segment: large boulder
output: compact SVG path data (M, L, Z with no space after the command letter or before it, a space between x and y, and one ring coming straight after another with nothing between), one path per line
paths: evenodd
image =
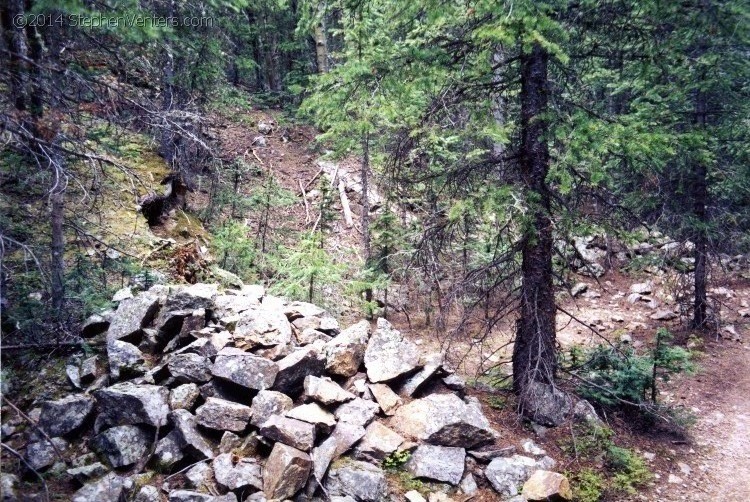
M261 467L257 460L251 457L235 458L233 454L229 453L225 453L215 457L212 464L215 478L219 484L229 490L235 490L250 487L260 490L263 488L261 473Z
M122 379L141 375L146 372L145 361L143 354L139 348L130 343L118 340L111 340L107 342L107 351L111 380L116 381Z
M444 358L442 353L434 353L426 356L421 360L422 369L410 377L400 388L400 393L404 395L411 396L415 395L419 389L423 387L425 383L429 380L441 369Z
M108 329L113 314L112 310L105 313L91 315L83 324L81 328L81 336L84 338L91 338L104 332Z
M107 340L110 341L131 338L137 339L140 335L141 329L147 326L153 319L159 308L159 297L148 292L144 292L135 297L122 300L119 304L117 310L113 315L107 333Z
M325 405L339 404L354 399L355 395L346 391L340 386L329 378L325 377L321 378L313 376L307 376L304 381L304 395L307 400L313 400Z
M372 463L379 464L387 457L394 452L405 442L403 437L379 422L375 421L368 426L364 437L357 445L354 452L354 456L358 459Z
M185 383L189 383L193 382L202 383L206 382L211 379L211 362L207 357L194 353L179 353L170 357L167 365L169 372L178 382Z
M524 497L530 502L567 502L573 500L571 488L568 480L564 475L554 472L543 470L536 470L524 484L522 492Z
M412 372L418 367L420 357L418 347L410 341L404 339L400 332L394 328L390 323L383 318L379 318L377 322L377 329L370 339L365 352L364 362L369 380L374 383L388 381Z
M403 404L403 400L386 384L369 384L369 389L375 400L386 415L390 416L394 414L397 408Z
M273 415L261 426L260 431L261 435L275 441L278 441L303 451L310 451L314 445L315 437L315 427L313 424L290 418L279 415Z
M339 423L335 428L332 434L318 446L313 449L311 456L313 460L313 477L308 488L308 494L311 495L310 490L314 491L317 487L317 481L322 480L331 462L345 453L367 433L364 428L357 425L345 423Z
M243 432L249 424L252 412L250 407L230 401L213 397L209 397L204 404L199 407L196 411L197 423L208 428L221 431Z
M94 392L100 414L97 420L108 425L133 425L144 424L159 427L166 425L169 411L168 400L169 391L164 387L153 385L138 385L128 382L122 382Z
M111 428L99 434L92 439L92 446L104 456L112 467L117 468L130 466L142 459L148 450L154 436L141 426L128 425L124 425Z
M208 284L198 283L183 287L171 292L168 296L163 309L165 312L180 311L194 311L202 309L206 310L210 310L214 308L213 302L218 295L218 287L214 284Z
M291 395L299 394L302 390L304 381L307 376L319 376L323 373L325 362L325 357L322 352L320 346L316 344L312 344L293 352L277 362L278 370L273 388L275 390Z
M387 483L383 470L369 463L353 460L330 469L325 487L330 495L350 496L361 502L379 502L385 499L387 492Z
M412 454L405 466L406 470L411 473L414 477L421 478L425 478L437 481L445 482L455 485L460 484L464 472L466 451L462 448L427 445L420 445Z
M326 360L325 369L329 374L350 377L356 374L363 362L368 341L370 337L370 323L364 320L346 329L326 344L325 350Z
M246 388L256 390L264 390L272 387L278 372L277 364L262 357L234 348L224 348L218 353L211 371L214 376L231 382Z
M43 430L51 437L64 436L76 432L83 426L93 410L94 404L94 400L91 396L83 394L76 394L54 401L45 401L42 406L38 425Z
M475 399L467 398L465 401L453 394L433 394L400 407L392 418L390 424L396 431L409 438L424 441L431 444L469 448L495 440L496 434L490 427L489 422L482 412L480 404Z
M25 461L31 468L39 471L51 466L56 462L62 460L57 452L64 453L68 447L68 443L63 438L51 438L51 443L47 438L36 442L32 442L27 445L25 453Z
M186 409L191 410L197 401L198 397L200 397L200 392L198 386L194 383L188 383L176 387L170 391L168 400L170 409Z
M521 405L524 415L536 423L546 426L557 426L563 423L569 416L573 407L573 400L565 393L554 386L540 382L535 381L529 384L526 390L521 396Z
M234 330L233 337L236 346L247 350L259 347L270 347L278 345L288 345L292 339L292 329L285 315L280 311L262 303L261 306L252 308L242 312Z
M484 473L486 478L490 483L494 490L498 492L501 496L510 497L518 495L522 485L538 467L536 462L533 458L519 455L514 455L510 457L500 457L493 459L485 469Z
M290 446L277 442L266 462L263 473L263 489L267 497L271 499L291 499L306 484L312 465L311 459L308 454Z
M293 402L291 398L280 392L274 391L264 390L259 392L252 400L251 411L252 415L251 424L256 427L261 427L272 415L283 415L293 408Z
M329 412L316 403L308 403L296 407L286 413L287 417L310 423L315 425L318 431L328 435L337 422L333 414Z
M335 414L336 419L340 422L345 422L363 426L367 426L373 420L380 409L378 405L373 401L360 398L356 398L341 405L336 409Z
M170 413L170 419L178 433L178 437L184 446L182 450L187 452L196 459L210 459L214 457L213 447L203 435L197 429L195 417L188 411L183 409L177 409Z

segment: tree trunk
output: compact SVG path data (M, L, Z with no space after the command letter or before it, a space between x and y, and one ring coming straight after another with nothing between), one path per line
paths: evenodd
M529 53L522 56L521 61L521 176L526 198L531 208L532 218L530 228L526 229L522 244L522 269L521 316L517 323L517 331L513 354L514 391L524 396L533 382L553 384L556 367L555 346L555 304L552 268L552 226L550 216L550 195L546 180L549 168L549 154L546 142L547 124L543 118L548 109L548 53L536 42Z
M692 326L696 329L702 329L706 327L707 321L707 286L708 264L707 250L708 246L707 229L709 220L706 208L708 197L707 169L704 163L696 160L693 167L693 206L692 210L695 218L694 242L695 246L694 251L695 266L694 277L694 298ZM705 97L702 91L696 91L695 104L695 122L697 127L705 127L706 117L706 108Z
M314 34L316 57L317 69L318 73L327 73L329 69L328 62L328 54L327 39L325 21L325 6L323 2L321 2L318 7L320 19L318 23L315 24Z
M64 218L64 188L61 186L54 189L49 197L50 203L50 218L52 239L51 248L51 286L52 306L54 315L59 317L62 312L65 298L64 277L64 248L65 246L63 224Z
M24 29L13 25L13 19L24 13L23 0L8 0L0 12L0 17L5 44L10 52L7 62L10 73L10 90L15 108L20 111L26 110L27 104L28 82L29 78L28 65L25 60L28 50Z
M370 142L369 133L365 133L362 140L363 152L363 156L361 166L362 200L361 199L362 209L361 217L362 223L362 237L364 260L365 269L372 268L372 257L370 237L370 227L369 214L370 210L369 199L369 166L370 162L369 153ZM371 302L373 296L372 287L367 287L364 292L366 302Z

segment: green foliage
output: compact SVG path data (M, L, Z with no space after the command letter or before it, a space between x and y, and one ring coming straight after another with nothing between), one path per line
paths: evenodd
M642 458L631 450L612 445L607 449L606 456L607 467L615 473L610 482L611 489L619 492L623 492L631 495L637 493L637 487L641 486L651 480L653 475Z
M243 279L249 279L253 277L253 268L256 255L255 247L253 242L248 236L248 229L246 224L231 220L228 220L212 234L212 245L213 251L221 268L236 274Z
M411 456L409 452L405 450L396 450L390 454L383 460L382 464L383 468L390 471L394 471L401 470Z
M573 499L579 502L597 502L601 500L606 485L606 481L602 475L596 471L590 468L584 468L577 472L571 472L565 473L570 481L573 494Z

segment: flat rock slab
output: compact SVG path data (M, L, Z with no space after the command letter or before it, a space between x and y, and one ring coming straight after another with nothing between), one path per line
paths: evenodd
M356 398L341 405L336 409L335 414L336 419L340 422L347 422L365 427L372 422L380 409L377 403L373 401L360 398Z
M411 473L414 477L421 478L425 478L437 481L446 482L452 485L456 485L460 483L463 477L464 472L466 452L463 448L428 445L420 445L412 454L405 466L406 470Z
M322 352L322 348L317 344L313 344L297 350L277 362L279 370L274 384L273 389L290 395L296 395L300 393L303 387L304 380L308 376L319 376L323 374L325 362L325 357Z
M479 402L473 399L462 400L454 394L433 394L400 407L392 418L390 424L395 430L408 438L419 440L438 445L468 448L494 440L496 434L490 427L489 422L483 414Z
M385 414L390 416L394 414L397 408L403 404L403 400L386 384L369 384L369 389L377 403Z
M252 308L242 312L234 330L233 337L236 346L248 349L259 347L269 347L289 344L292 339L292 329L286 317L280 310L261 304L261 306Z
M90 502L94 501L101 502L119 502L124 493L126 477L125 478L114 473L110 473L99 479L86 484L72 495L71 502Z
M211 371L214 376L224 379L246 388L256 390L264 390L272 387L278 372L278 366L272 361L235 348L224 348L218 353Z
M326 488L330 495L351 496L357 501L368 502L380 502L385 498L387 491L387 483L383 470L369 463L353 460L339 467L331 468L327 477Z
M364 438L360 441L355 449L354 456L361 460L379 464L388 456L398 449L404 441L403 437L387 427L376 421L371 423L367 428Z
M333 414L329 412L316 403L308 403L296 407L286 413L287 417L314 424L318 430L328 435L337 422Z
M204 404L199 407L196 411L197 423L203 426L214 430L225 431L241 432L245 430L249 424L252 412L250 407L230 401L213 397L209 397Z
M313 448L315 439L315 427L313 424L290 418L279 415L273 415L264 423L260 429L260 434L275 441L278 441L303 451L309 451Z
M170 357L167 367L170 373L178 382L185 383L204 383L211 379L211 362L207 357L194 353L180 353Z
M169 411L168 400L169 391L164 387L153 385L138 385L128 382L123 382L95 392L94 395L100 412L99 419L110 425L133 425L144 424L159 427L166 425Z
M388 381L409 373L417 369L419 364L420 355L418 347L413 343L403 338L400 332L394 328L390 323L383 318L379 318L377 322L377 328L368 343L365 353L364 362L369 380L373 383Z
M314 490L318 487L314 479L322 480L331 462L338 458L346 452L365 435L366 431L363 427L357 425L345 423L340 423L335 428L332 434L318 446L313 449L311 456L313 460L313 478L310 485Z
M339 404L354 399L355 395L346 391L340 386L329 378L325 377L321 378L313 376L307 376L304 381L304 395L307 400L313 400L325 405L330 405Z
M277 442L266 462L263 473L263 488L266 496L271 499L291 499L307 482L312 466L312 461L308 454L290 446Z
M153 319L159 308L159 300L157 296L147 292L142 293L135 297L125 299L120 302L116 311L113 315L107 333L107 340L109 341L122 339L137 335L143 327L146 327Z
M184 450L197 459L210 459L214 457L213 447L203 435L198 430L196 424L196 418L189 411L182 409L177 409L170 413L170 419L175 426L175 430L179 433L179 437L184 445Z
M42 404L40 416L38 424L50 437L64 436L73 433L82 427L92 412L94 405L94 401L93 397L83 394L76 394L54 401L46 401Z
M274 391L262 390L253 398L251 408L252 415L251 424L256 427L261 427L272 415L283 415L293 408L293 402L291 398L280 392Z

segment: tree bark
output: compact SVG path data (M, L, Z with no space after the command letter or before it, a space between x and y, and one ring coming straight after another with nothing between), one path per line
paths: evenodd
M325 6L323 2L319 2L318 9L320 18L319 22L315 24L314 34L316 57L317 69L318 73L326 73L329 71L328 60L328 54L327 39L325 21Z
M23 0L8 0L0 12L0 16L5 44L10 52L7 62L10 73L10 86L11 94L15 108L20 111L26 110L27 104L28 82L29 78L28 65L25 59L27 57L28 49L25 34L23 28L14 26L13 19L24 13Z
M552 267L552 225L550 215L550 195L546 180L549 168L549 154L546 137L548 126L543 115L548 111L548 53L536 42L529 53L523 55L521 59L521 174L522 184L531 212L531 221L522 240L522 269L521 316L517 323L517 331L513 354L514 390L523 396L534 381L552 385L556 369L555 342L555 304Z
M64 189L62 186L54 188L49 197L50 203L50 219L52 239L51 248L51 285L52 307L56 317L62 313L65 299L65 294L64 277L65 273L64 260L64 252L65 244L63 223L64 221Z
M694 298L692 326L696 329L704 329L707 324L707 288L708 260L707 253L708 247L707 228L709 221L707 210L708 191L707 170L705 164L700 161L695 161L693 168L693 206L692 211L695 218L694 241L695 246L694 251L695 266L694 277ZM695 103L695 125L701 128L705 127L706 117L706 105L704 93L700 90L696 92Z
M361 219L362 221L362 238L365 267L368 270L372 265L372 257L370 233L370 223L369 214L370 210L369 197L369 177L370 157L369 153L370 145L369 133L365 133L362 140L363 152L363 156L361 166L362 199L361 203L362 207ZM373 295L372 288L367 287L364 292L366 302L371 302Z

